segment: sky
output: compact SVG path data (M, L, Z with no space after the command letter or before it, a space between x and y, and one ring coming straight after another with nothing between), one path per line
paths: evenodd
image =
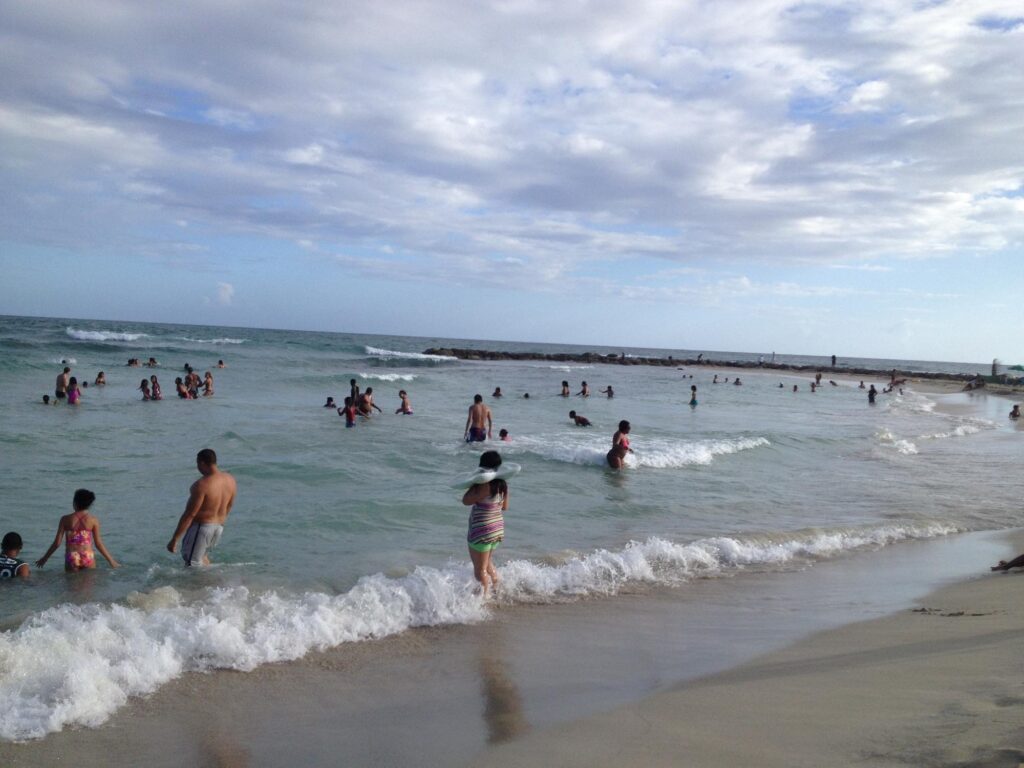
M407 335L935 360L1024 362L1024 6L1018 0L825 2L642 0L619 2L505 0L360 2L309 0L183 0L164 4L114 0L0 0L0 313Z

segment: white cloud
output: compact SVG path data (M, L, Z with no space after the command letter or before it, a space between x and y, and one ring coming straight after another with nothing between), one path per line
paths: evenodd
M217 285L217 302L222 306L231 306L235 293L235 289L232 284L224 282L219 282Z

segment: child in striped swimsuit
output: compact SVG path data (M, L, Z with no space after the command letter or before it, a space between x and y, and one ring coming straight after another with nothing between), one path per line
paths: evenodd
M484 596L488 595L490 588L498 583L498 575L492 561L492 555L503 539L504 531L503 511L508 510L509 496L507 482L502 479L494 479L489 482L471 486L465 493L462 500L464 505L472 505L469 520L467 540L475 578L481 584ZM501 464L501 458L497 451L486 451L480 457L480 468L484 470L497 470Z

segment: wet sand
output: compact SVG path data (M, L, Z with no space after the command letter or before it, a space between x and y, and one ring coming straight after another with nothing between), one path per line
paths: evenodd
M962 664L957 653L1001 652L1024 618L1000 605L1009 588L1024 584L1017 576L981 579L980 586L1002 584L1004 590L976 600L937 596L924 602L937 611L917 615L908 609L937 585L978 573L1013 551L1001 534L970 534L858 553L798 571L741 573L731 578L696 581L679 587L562 604L498 607L492 620L478 625L415 630L394 638L350 645L311 655L298 662L266 666L249 673L189 674L144 700L131 702L100 728L67 730L33 743L0 746L4 765L303 766L603 765L680 764L680 755L702 755L708 765L738 765L742 754L758 764L847 765L830 759L801 763L790 755L813 755L822 726L847 734L848 753L877 744L858 728L869 726L876 691L856 689L860 677L878 669L901 688L878 690L926 720L935 700L931 693L918 702L912 682L934 657L950 668L941 688L959 702L948 678L970 680L984 691L1005 671L976 660ZM894 634L870 635L873 623L835 627L896 611ZM900 726L896 718L889 737L905 736L912 746L929 734ZM835 722L800 728L832 709ZM946 617L963 605L986 616ZM756 739L786 733L772 751ZM800 643L812 632L833 630Z

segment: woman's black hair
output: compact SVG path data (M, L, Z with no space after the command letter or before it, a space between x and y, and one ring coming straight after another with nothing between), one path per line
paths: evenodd
M621 420L619 424L618 428L620 432L623 431L629 431L631 427L630 426L630 422L626 420Z
M479 465L481 469L496 470L501 466L502 459L499 453L493 450L489 450L481 454ZM489 487L490 495L494 496L507 493L507 482L503 479L497 478L489 482Z

